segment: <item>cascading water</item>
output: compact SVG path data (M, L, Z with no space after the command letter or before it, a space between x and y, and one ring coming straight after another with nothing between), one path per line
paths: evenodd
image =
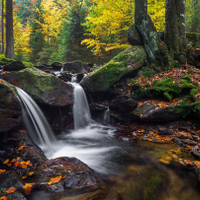
M53 144L56 140L50 126L47 121L45 117L40 109L34 101L26 92L21 89L17 87L16 86L17 91L22 102L24 106L23 105L23 109L22 122L23 120L25 126L29 133L29 134L33 141L41 147L47 155L52 154L53 150Z
M83 89L79 84L75 83L70 83L73 85L74 89L74 103L73 108L74 126L75 130L82 128L86 126L91 123L91 116L89 107L85 93Z

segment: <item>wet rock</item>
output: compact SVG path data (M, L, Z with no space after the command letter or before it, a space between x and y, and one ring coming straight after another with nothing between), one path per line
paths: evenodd
M63 64L59 62L53 62L51 65L51 67L54 69L52 70L60 71L63 66Z
M3 71L18 71L22 70L26 68L24 64L20 61L15 61L3 67Z
M130 75L134 73L140 68L143 66L146 61L147 56L145 51L143 47L141 46L132 46L120 53L102 67L100 68L96 71L83 79L80 83L80 84L86 91L93 92L104 92L108 91L111 86L122 78L122 77Z
M143 39L136 26L134 24L131 26L130 27L128 31L128 40L129 44L134 45L143 45Z
M185 144L190 145L196 145L198 143L192 140L186 139L181 139L180 141Z
M2 188L6 188L15 187L17 189L22 189L22 188L24 184L24 183L16 173L12 171L6 171L1 174L0 175L0 187Z
M117 97L111 101L110 105L109 106L110 110L111 110L118 113L125 113L133 111L137 106L137 101L134 99L130 97L132 96L128 95L122 95L118 97Z
M79 73L78 75L77 73L77 83L78 83L83 79L84 75L83 73Z
M199 159L200 157L200 150L199 146L193 146L191 149L191 153L198 157Z
M18 192L13 192L15 193L12 193L7 196L7 200L27 200L24 196L24 195Z
M144 102L139 106L132 112L132 118L135 119L145 122L165 123L172 121L177 121L175 120L181 119L185 112L185 106L181 104L181 99L179 102L172 104L171 104L167 107L158 107L155 105L149 100Z
M182 132L178 132L180 133L176 134L176 137L182 139L188 139L189 137L186 133Z
M73 89L71 85L64 82L54 76L50 74L47 74L37 69L32 67L18 72L14 72L3 74L1 74L1 78L2 78L12 84L21 88L27 92L34 100L43 104L45 104L53 106L72 106L73 104Z
M21 101L20 103L18 96L17 98L17 93L14 87L2 80L0 80L0 97L1 95L0 102L0 132L4 132L9 130L18 125L19 125L20 121L20 118L19 118L22 113L22 108Z
M57 184L53 185L46 184L41 187L41 190L44 190L48 192L60 192L65 190L66 189L73 189L86 190L96 189L98 188L101 181L95 174L93 170L91 169L85 164L79 160L75 158L61 157L62 158L58 158L51 160L46 161L36 168L37 171L35 175L38 177L43 177L60 176L64 177L63 180L59 181Z
M159 127L158 129L159 133L157 134L162 135L173 135L173 130L171 129L169 129L165 127Z
M60 73L60 74L59 78L64 81L67 82L71 82L72 76L72 74L67 72L64 72Z
M63 70L64 71L70 72L78 74L79 73L81 73L85 71L85 72L89 72L89 71L91 67L92 66L93 66L90 62L89 64L85 63L80 62L82 61L77 60L73 62L68 62L64 63Z

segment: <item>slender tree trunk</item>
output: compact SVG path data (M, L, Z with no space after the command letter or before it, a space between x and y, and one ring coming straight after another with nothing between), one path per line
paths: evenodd
M13 29L13 4L12 0L6 0L6 55L4 55L8 58L14 59L14 46Z
M153 22L152 21L150 17L147 13L147 0L135 0L135 25L139 31L143 39L144 46L149 59L153 61L156 57L156 52L158 49L160 44L157 32Z
M1 36L0 45L0 53L3 54L4 54L4 0L2 0L0 4L0 14L1 18L0 23L0 38Z
M176 55L183 51L186 45L185 23L185 11L186 1L184 0L166 0L165 3L165 42L172 56L175 52L175 56Z

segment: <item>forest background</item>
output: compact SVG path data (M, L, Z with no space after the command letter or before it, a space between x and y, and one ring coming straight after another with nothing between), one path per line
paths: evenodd
M119 52L130 46L127 39L127 33L129 28L134 22L134 9L135 4L133 0L14 0L13 11L14 21L13 25L14 31L14 45L15 59L27 62L31 62L36 65L46 63L50 64L55 61L63 62L67 62L75 60L80 60L84 62L92 62L100 65L108 61ZM186 0L186 31L200 33L200 0ZM148 0L148 12L158 32L163 32L165 27L165 0ZM5 8L4 8L1 22L5 23ZM5 40L5 36L1 36L1 41L0 45L2 50L3 41Z

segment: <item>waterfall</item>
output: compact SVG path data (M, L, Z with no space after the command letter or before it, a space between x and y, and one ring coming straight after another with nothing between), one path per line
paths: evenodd
M83 89L79 84L75 83L71 83L74 88L74 103L73 108L74 126L75 130L82 128L86 126L91 123L91 116L89 107L85 93Z
M46 153L50 153L51 154L53 150L53 145L52 145L56 140L50 126L45 117L40 109L34 101L26 92L21 89L17 87L16 88L18 93L21 100L23 104L23 111L22 120L28 132L33 141L41 147Z

